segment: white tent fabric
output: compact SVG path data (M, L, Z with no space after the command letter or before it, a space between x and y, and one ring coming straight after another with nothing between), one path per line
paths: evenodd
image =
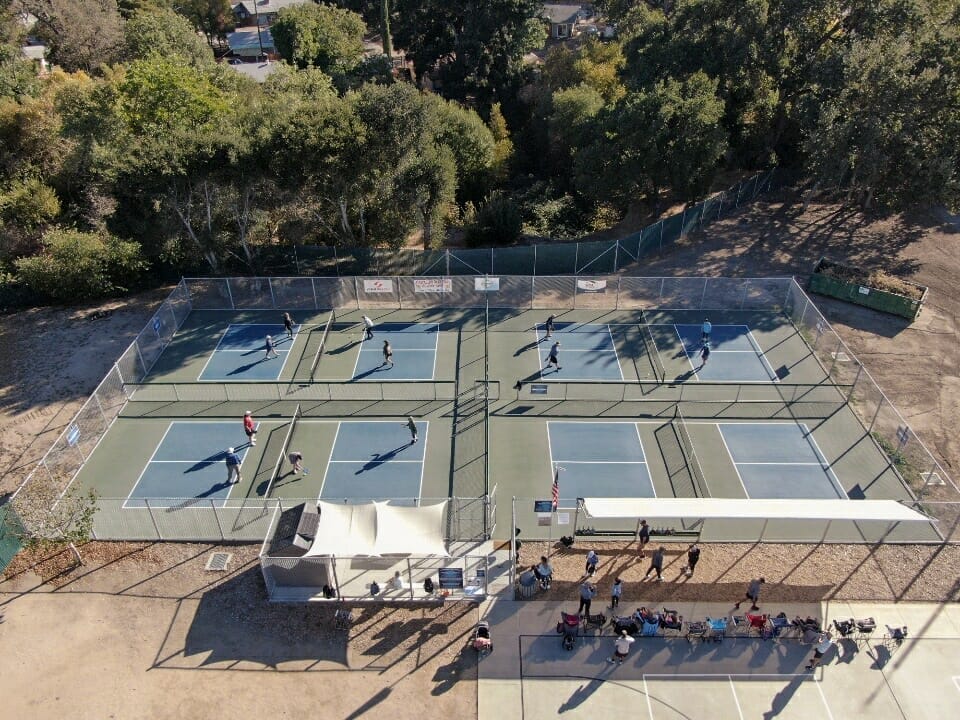
M443 539L443 518L446 501L437 504L416 507L394 506L383 502L375 503L376 507L377 529L375 545L375 551L377 555L400 554L450 557Z
M340 556L367 556L376 555L376 508L374 504L353 505L337 504L319 501L320 518L314 541L305 556L335 555Z
M443 537L443 519L446 501L437 504L415 507L393 506L383 502L354 505L337 504L319 501L320 516L316 536L305 556L371 556L388 555L449 556Z
M795 499L658 498L586 498L583 502L585 512L592 518L626 518L755 519L836 520L902 522L931 522L935 520L893 500Z

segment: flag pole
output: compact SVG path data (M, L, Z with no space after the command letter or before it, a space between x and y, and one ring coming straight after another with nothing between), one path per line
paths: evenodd
M554 516L556 515L558 521L558 510L559 496L557 493L557 502L552 503L552 510L550 516L550 522L548 528L548 540L547 557L548 561L552 555L552 529L554 521ZM551 491L551 498L553 498L553 488L558 486L559 473L563 468L554 463L554 472Z

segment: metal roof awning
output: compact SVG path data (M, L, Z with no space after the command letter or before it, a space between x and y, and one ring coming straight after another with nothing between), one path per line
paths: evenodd
M793 520L848 521L915 522L931 523L937 521L894 500L803 499L658 498L584 498L582 502L584 511L592 518L654 518Z

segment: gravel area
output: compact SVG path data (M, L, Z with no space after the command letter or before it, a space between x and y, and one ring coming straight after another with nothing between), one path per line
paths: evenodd
M651 544L646 547L647 558L638 558L636 543L588 541L579 538L571 550L558 544L550 548L555 580L550 590L539 598L577 602L579 585L583 581L586 553L593 548L602 559L593 581L598 587L598 600L608 601L614 578L619 576L624 584L622 603L626 606L684 601L733 602L742 597L751 578L766 577L763 598L765 602L812 602L828 600L857 600L951 602L960 601L960 581L956 569L960 560L960 546L948 545L788 545L766 544L705 544L693 578L687 578L679 572L686 563L687 544L665 544L663 582L642 579L650 565ZM548 549L548 542L524 541L520 557L524 566L533 565Z

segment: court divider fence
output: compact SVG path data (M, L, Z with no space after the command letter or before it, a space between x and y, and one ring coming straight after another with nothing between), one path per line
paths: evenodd
M797 393L787 407L800 408L802 394L843 393L865 430L887 458L890 466L923 506L944 514L943 527L952 527L960 489L793 278L500 277L434 278L199 278L181 280L16 491L11 502L27 502L31 483L51 483L64 493L128 401L141 393L168 392L168 399L178 400L178 393L223 394L223 400L245 400L243 387L270 394L257 383L222 383L173 383L173 388L155 390L143 380L193 309L296 309L287 302L298 297L315 309L369 307L371 302L380 307L549 308L750 310L786 313L810 347L828 378L821 387L770 385L778 392ZM383 399L408 392L408 383L299 383L274 383L296 401L333 399L333 386L350 386L343 399ZM686 412L697 386L687 383L678 389L665 385L663 405L684 401ZM611 392L618 397L645 397L645 383L613 383ZM732 402L748 401L747 392L766 392L738 384L715 392L737 393ZM443 382L428 381L426 392L444 397L453 391ZM98 515L127 512L114 503L101 499ZM557 384L568 399L576 399L580 383ZM583 388L595 401L598 383L583 383ZM180 539L213 540L221 536L215 535ZM404 298L421 298L416 304L404 305ZM704 397L704 403L728 401ZM820 401L810 404L819 413ZM496 383L486 382L487 393ZM110 520L121 527L123 520Z
M270 529L275 512L283 512L304 503L316 503L316 499L258 498L219 499L195 498L160 498L138 499L138 506L134 508L124 507L127 498L100 498L93 531L94 538L101 540L244 542L262 542ZM488 497L472 498L455 497L451 498L398 498L393 501L407 505L432 504L447 501L444 524L447 529L447 541L479 542L486 539L485 528L493 525L489 513L497 504ZM322 498L327 502L339 502L338 498ZM343 499L344 504L357 499Z

